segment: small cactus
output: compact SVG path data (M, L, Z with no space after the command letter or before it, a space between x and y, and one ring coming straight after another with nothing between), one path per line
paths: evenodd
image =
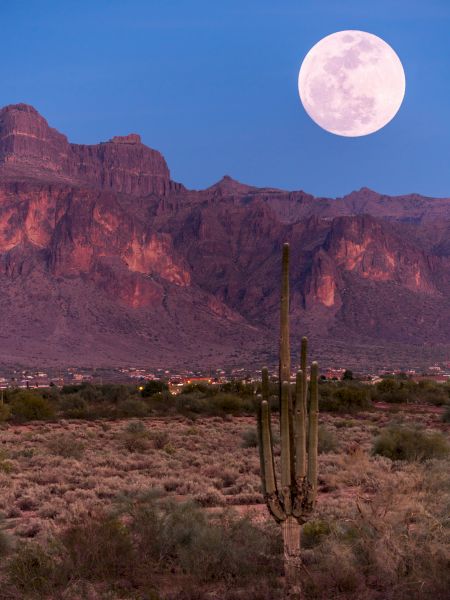
M262 369L262 395L258 412L258 434L260 454L262 488L269 511L277 523L281 524L283 537L286 587L286 598L302 600L300 540L300 525L306 521L315 504L317 489L318 421L318 366L316 362L312 362L311 369L309 391L307 376L307 338L302 338L300 368L297 372L294 395L290 381L289 303L289 244L283 244L280 332L280 420L281 454L281 476L278 485L274 464L269 395L269 375L267 367Z

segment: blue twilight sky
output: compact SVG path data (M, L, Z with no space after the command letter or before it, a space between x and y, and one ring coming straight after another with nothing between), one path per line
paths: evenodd
M0 105L21 102L33 104L54 126L76 143L94 143L131 132L141 133L144 143L164 153L174 179L192 188L205 188L227 174L246 183L304 190L319 195L339 196L364 186L389 194L417 192L433 196L450 196L450 0L40 0L0 1L2 32L0 39ZM382 37L396 50L404 65L407 85L405 101L395 119L380 132L361 138L344 138L327 133L312 122L300 104L297 89L298 69L307 51L322 37L342 29L362 29Z

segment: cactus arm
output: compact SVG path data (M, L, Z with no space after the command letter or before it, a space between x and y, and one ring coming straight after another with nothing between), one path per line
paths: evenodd
M298 370L296 377L296 390L294 416L295 446L296 457L295 466L295 478L297 485L301 487L304 479L306 476L306 425L305 410L303 398L303 370Z
M302 384L303 398L304 409L305 419L306 419L308 411L307 400L308 391L307 370L307 359L308 341L307 337L302 337L301 344L301 364L300 368L301 368L303 375L303 386Z
M258 444L260 463L260 470L261 476L262 490L264 495L266 494L265 477L264 453L263 450L262 427L262 396L258 394L257 399L257 430Z
M264 481L263 486L266 500L269 510L277 522L281 522L286 519L286 515L279 501L274 466L270 420L270 409L267 401L263 400L261 404L262 447L263 451L264 473Z
M273 457L269 408L267 401L263 401L261 404L261 410L262 440L263 456L264 464L265 492L268 494L272 494L277 492L277 488L274 469L273 466Z
M318 366L317 362L313 362L311 366L311 371L310 390L311 396L310 400L309 423L308 467L307 477L309 486L308 503L314 506L317 492L317 480L318 446L318 412L319 408L318 403Z

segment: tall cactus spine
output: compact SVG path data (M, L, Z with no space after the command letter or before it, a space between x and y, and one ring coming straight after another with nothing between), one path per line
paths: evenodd
M317 491L318 419L318 365L314 361L311 366L309 387L307 377L307 338L302 338L300 364L301 368L297 371L295 389L293 394L290 379L289 302L289 245L284 243L282 258L282 282L280 316L280 426L281 448L281 475L278 482L274 465L274 457L269 398L269 376L267 368L262 369L262 397L259 404L258 415L258 436L260 444L260 456L262 488L269 511L277 523L281 524L284 548L285 578L285 598L303 600L301 574L300 527L307 519L314 507Z

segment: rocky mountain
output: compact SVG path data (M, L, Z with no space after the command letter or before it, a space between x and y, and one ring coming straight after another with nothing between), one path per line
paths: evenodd
M206 367L239 364L254 370L264 362L275 363L277 348L280 263L280 247L286 239L292 246L292 286L291 303L294 347L305 332L312 338L314 355L324 364L362 368L423 365L435 360L450 360L450 199L434 199L415 195L388 197L364 188L340 199L316 198L308 194L244 185L227 176L206 190L189 190L172 180L162 154L143 145L138 134L118 136L97 145L73 145L30 106L18 104L0 110L0 362L5 364L109 366L113 365L190 366Z

